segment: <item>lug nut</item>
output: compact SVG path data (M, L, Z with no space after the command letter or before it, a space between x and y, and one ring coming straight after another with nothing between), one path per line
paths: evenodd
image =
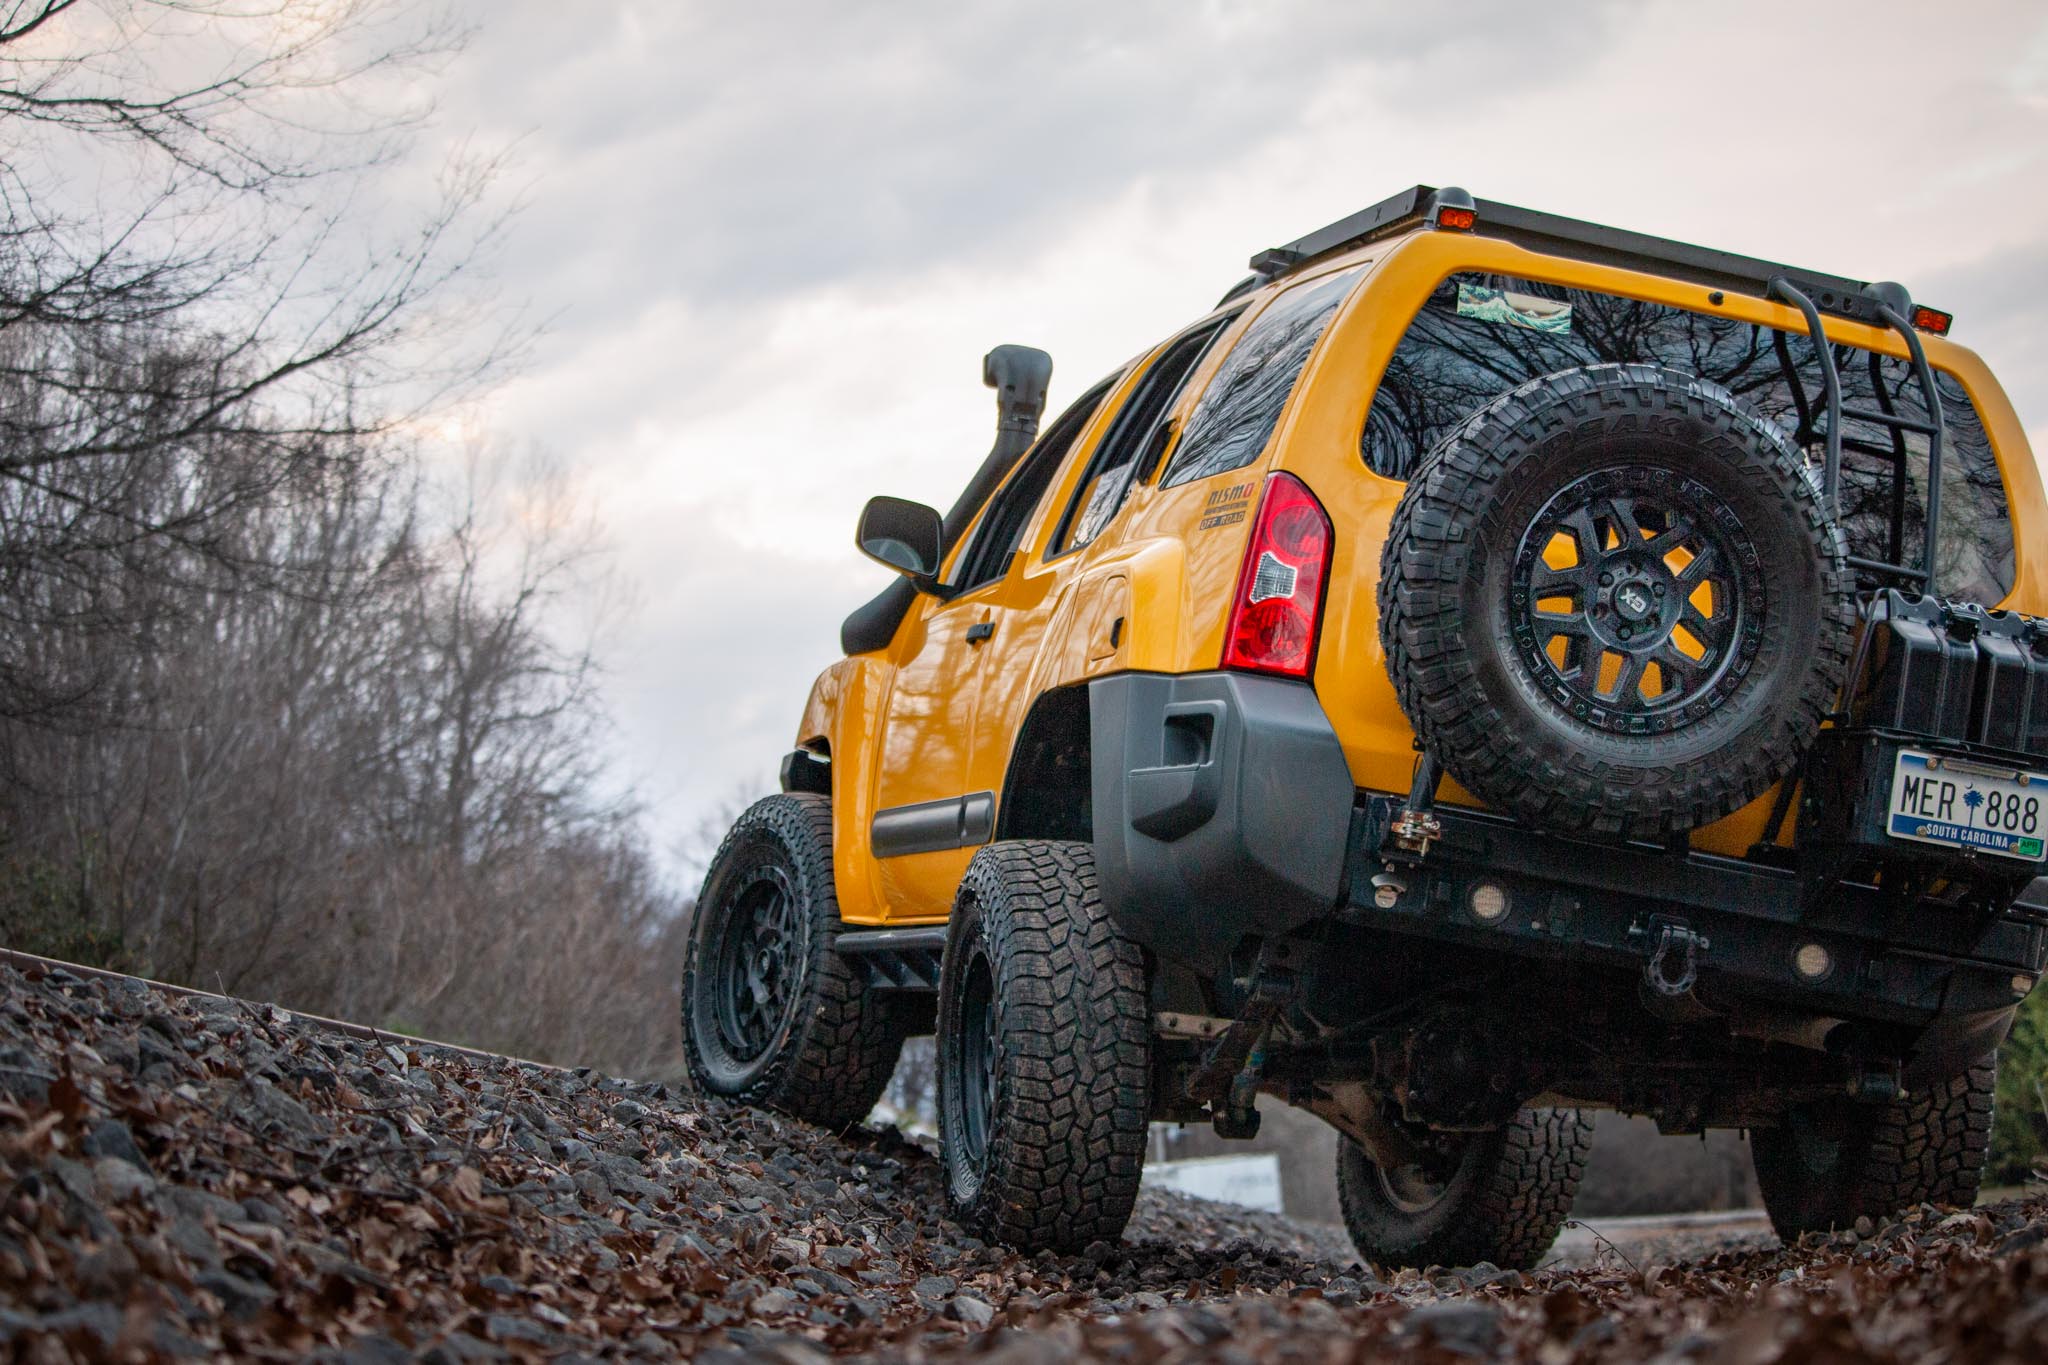
M1618 633L1621 639L1626 640L1631 637L1631 629L1625 625L1619 628Z
M1663 596L1666 592L1666 588L1664 584L1660 583L1653 584L1653 592L1658 596Z
M1614 580L1612 573L1604 572L1599 575L1599 581L1602 586L1611 586Z

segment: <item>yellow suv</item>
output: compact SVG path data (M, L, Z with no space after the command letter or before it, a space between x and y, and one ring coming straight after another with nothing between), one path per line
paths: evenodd
M879 497L862 514L858 545L902 577L844 624L844 657L815 682L776 795L741 816L699 897L682 1004L690 1068L701 1088L837 1126L859 1121L878 1096L906 1034L937 1031L941 1138L953 1212L985 1234L1031 1248L1116 1239L1136 1197L1148 1121L1210 1121L1226 1136L1255 1132L1260 1094L1312 1110L1344 1135L1338 1177L1351 1237L1376 1262L1533 1264L1568 1213L1597 1107L1650 1115L1668 1132L1747 1127L1768 1209L1783 1235L1974 1195L1989 1129L1994 1053L2044 963L2048 638L2043 482L2018 420L1988 369L1906 292L1418 187L1273 251L1206 316L1096 384L1038 433L1050 359L1014 346L987 357L1000 415L996 445L949 513Z

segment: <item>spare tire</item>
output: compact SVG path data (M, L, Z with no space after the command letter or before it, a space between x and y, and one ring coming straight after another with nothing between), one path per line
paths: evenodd
M1403 708L1423 744L1460 783L1491 807L1547 829L1602 837L1661 840L1737 810L1793 770L1832 704L1846 672L1856 615L1841 535L1827 514L1816 479L1780 430L1716 383L1654 365L1587 366L1535 379L1480 408L1428 457L1404 493L1383 549L1378 600L1382 646Z

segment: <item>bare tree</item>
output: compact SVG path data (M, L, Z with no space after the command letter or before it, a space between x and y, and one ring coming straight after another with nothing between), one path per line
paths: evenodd
M371 436L484 372L502 351L495 336L437 352L454 358L429 375L417 361L423 336L445 322L431 307L473 259L495 224L480 211L493 168L464 166L397 240L380 240L347 217L350 189L399 148L426 108L416 99L370 106L353 92L367 82L429 63L456 39L446 24L383 0L44 0L0 9L0 129L15 150L0 178L0 542L5 542L12 639L0 639L0 714L57 723L103 695L107 677L36 669L21 637L48 631L134 633L149 624L135 597L96 589L109 574L186 588L199 581L268 579L300 592L320 568L284 553L257 554L221 532L250 504L315 498L379 452ZM79 206L65 188L81 167L105 173L110 162L137 188L126 204ZM155 595L146 611L173 610L175 596Z
M479 211L492 168L468 164L393 238L350 216L350 194L401 149L427 110L412 83L456 38L434 9L382 0L0 0L0 424L0 938L80 947L142 970L398 1027L655 1074L673 1071L682 913L641 840L631 800L603 792L592 755L603 724L592 639L563 628L601 571L599 547L561 481L479 455L450 507L432 496L405 422L502 354L494 331L424 350L493 219ZM81 166L133 193L84 201L69 191Z

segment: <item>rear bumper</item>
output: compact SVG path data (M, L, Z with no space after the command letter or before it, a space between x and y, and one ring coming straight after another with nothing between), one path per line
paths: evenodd
M2018 998L2014 979L2038 976L2048 952L2048 879L2005 915L1890 902L1872 888L1842 882L1816 896L1798 872L1679 849L1595 844L1542 834L1481 812L1439 807L1444 834L1423 856L1389 866L1386 834L1401 799L1355 790L1337 737L1308 685L1220 671L1179 676L1119 675L1091 683L1092 814L1101 893L1118 924L1161 958L1214 977L1245 938L1290 934L1321 921L1483 952L1642 973L1668 924L1706 941L1698 956L1699 993L1739 1014L1748 1001L1762 1007L1926 1030L1916 1055L1985 1047L2002 1037ZM1471 892L1484 881L1506 892L1507 912L1490 923L1471 912ZM1828 951L1829 970L1804 977L1794 964L1800 948L1816 943Z
M1162 958L1214 974L1246 936L1284 934L1326 916L1336 907L1344 882L1355 792L1340 744L1310 686L1237 672L1180 675L1121 674L1089 684L1092 813L1098 875L1103 901L1123 929Z
M2048 953L2048 929L2026 903L1999 917L1928 904L1899 907L1871 888L1841 883L1814 897L1797 873L1715 855L1633 846L1604 846L1543 835L1482 812L1438 807L1444 837L1411 866L1394 868L1391 884L1372 881L1388 869L1380 854L1400 800L1366 795L1356 811L1339 923L1474 950L1642 974L1669 926L1698 936L1697 997L1736 1020L1761 1010L1897 1026L1915 1035L1914 1070L1976 1060L2003 1038L2021 994L2014 982L2036 978ZM1489 923L1472 910L1473 891L1484 883L1505 892L1506 913ZM1827 951L1828 970L1814 978L1799 972L1799 950L1813 943ZM2048 884L2037 883L2025 900L2048 904Z

